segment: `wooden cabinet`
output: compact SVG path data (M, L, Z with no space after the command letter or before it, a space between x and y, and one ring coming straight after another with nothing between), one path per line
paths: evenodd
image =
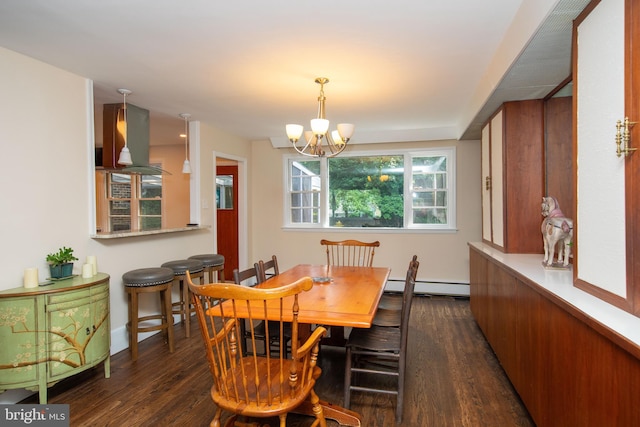
M35 289L15 288L0 292L0 380L0 391L17 388L39 391L40 404L47 402L47 388L60 380L104 362L105 378L110 376L109 276L101 272L89 279L75 277Z
M544 105L543 100L530 100L505 103L482 129L482 240L507 253L542 253L543 247L540 231L542 198L544 194L544 161L543 117Z
M637 397L640 393L640 348L619 335L607 326L586 315L568 302L556 296L518 272L516 266L529 269L538 268L542 271L541 277L556 285L571 286L571 273L567 272L566 283L557 276L566 272L545 272L538 262L538 257L525 259L519 254L512 256L521 258L511 261L502 253L490 255L491 250L483 250L486 245L472 244L470 248L470 302L473 315L537 426L594 426L613 425L624 426L639 425L640 413Z

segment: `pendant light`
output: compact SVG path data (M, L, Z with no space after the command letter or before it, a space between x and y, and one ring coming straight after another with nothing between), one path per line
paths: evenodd
M133 164L132 159L127 143L127 110L126 97L133 92L127 89L118 89L118 92L123 95L123 120L122 122L118 120L117 127L119 132L123 135L124 141L124 146L121 151L118 161L118 164L128 166Z
M182 113L178 115L184 119L185 127L185 131L184 135L185 141L185 159L183 163L182 174L191 174L191 168L189 158L188 156L189 142L188 119L192 116L187 113Z

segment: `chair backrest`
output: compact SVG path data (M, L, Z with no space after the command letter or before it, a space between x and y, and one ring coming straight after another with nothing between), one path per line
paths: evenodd
M320 243L326 247L327 261L327 265L346 266L372 266L376 248L380 246L380 241L368 242L363 242L356 240L330 241L322 239Z
M272 255L271 260L266 261L260 260L253 265L256 270L258 283L261 283L265 281L270 277L275 276L279 274L279 269L276 255Z
M192 299L200 326L210 370L213 377L212 399L219 408L238 414L261 417L280 409L297 406L311 392L316 379L320 374L320 369L316 365L319 349L319 341L326 331L322 326L313 332L306 342L298 346L298 294L312 288L312 279L307 276L293 283L277 288L264 289L220 283L195 286L187 274L187 281L192 294ZM283 352L273 355L269 351L265 357L256 356L256 343L252 338L247 345L253 345L253 355L242 357L246 353L241 335L240 325L246 323L251 329L255 319L278 323L282 331L285 320L292 322L292 344L291 359L287 359Z
M254 264L254 267L248 268L244 270L240 271L238 268L233 270L234 283L240 285L245 284L248 286L253 286L257 283L259 283L258 278L258 272Z

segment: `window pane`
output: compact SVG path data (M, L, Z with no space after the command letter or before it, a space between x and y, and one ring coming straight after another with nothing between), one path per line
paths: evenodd
M412 217L413 224L425 225L426 224L447 224L448 220L447 216L448 212L447 199L447 156L443 155L435 156L417 156L412 158L412 186L413 190L412 199L413 216Z
M233 175L216 175L216 205L218 209L233 209Z
M147 215L161 215L162 211L162 204L161 200L141 200L139 203L140 215L146 216Z
M162 197L162 180L161 175L141 175L141 187L140 198L158 198Z
M395 156L339 157L328 159L329 189L329 226L366 227L402 227L404 215L403 195L404 189L404 170L403 155Z
M125 215L127 216L131 214L131 202L128 200L112 200L109 205L110 207L110 213L109 211L110 216L121 216Z
M110 198L117 198L126 199L131 198L131 175L121 174L112 173L109 182L109 193Z
M423 192L421 193L414 193L413 200L413 208L424 207L430 207L434 206L434 192Z
M162 224L162 220L161 217L141 217L140 220L140 229L143 230L152 230L161 229Z
M432 208L428 209L413 209L413 224L446 224L447 220L446 213L447 215L446 209L440 208Z
M319 174L320 172L320 161L315 160L311 161L290 161L290 205L291 223L297 223L318 224L320 221L320 198L321 182Z

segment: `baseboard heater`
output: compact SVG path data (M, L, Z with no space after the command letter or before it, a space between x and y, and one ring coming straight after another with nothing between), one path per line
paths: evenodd
M469 283L459 282L445 282L422 280L417 280L415 286L415 294L420 295L439 295L460 297L458 296L466 297L470 296ZM404 286L404 280L398 279L389 279L385 287L385 292L394 293L402 293Z

